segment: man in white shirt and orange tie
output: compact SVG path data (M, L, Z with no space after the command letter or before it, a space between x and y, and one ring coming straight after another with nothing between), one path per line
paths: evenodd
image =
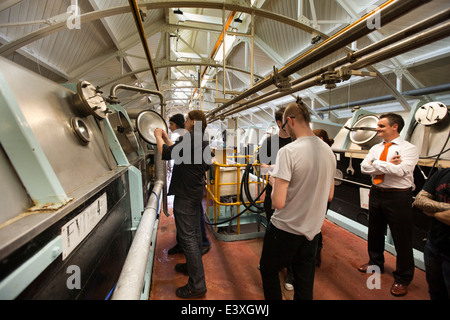
M393 296L404 296L407 292L407 287L413 279L414 269L414 262L412 246L412 190L414 186L414 180L413 173L419 157L417 147L402 139L400 133L404 126L403 118L399 115L394 113L388 113L380 116L376 129L377 133L384 141L373 146L361 164L361 172L372 176L373 185L370 191L369 204L368 250L370 261L357 269L365 274L370 266L379 266L381 273L384 269L384 251L386 226L389 225L397 254L396 269L393 273L394 281L390 291Z

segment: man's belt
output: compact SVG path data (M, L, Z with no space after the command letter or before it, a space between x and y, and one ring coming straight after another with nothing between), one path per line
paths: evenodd
M372 185L372 188L378 191L383 192L400 192L411 191L412 189L411 187L407 188L385 188L379 187L375 185Z

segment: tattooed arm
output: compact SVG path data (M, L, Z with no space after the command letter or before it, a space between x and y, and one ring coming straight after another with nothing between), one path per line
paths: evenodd
M445 224L450 225L450 203L447 203L435 201L433 195L423 190L416 196L416 198L413 205L422 210L427 215L435 218Z

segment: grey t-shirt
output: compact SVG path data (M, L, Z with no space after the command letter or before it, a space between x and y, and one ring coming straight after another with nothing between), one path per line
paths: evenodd
M336 159L334 154L329 146L319 138L315 136L298 137L295 141L294 141L282 148L278 153L275 167L272 175L277 178L283 179L289 182L285 206L281 210L276 210L271 220L275 227L284 231L295 234L305 236L308 240L312 240L320 231L325 217L329 193L331 186L334 181L336 166Z

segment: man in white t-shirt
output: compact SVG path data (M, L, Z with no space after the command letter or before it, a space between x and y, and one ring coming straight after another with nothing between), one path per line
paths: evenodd
M266 231L260 263L260 270L262 278L265 298L268 300L283 299L278 274L282 268L291 263L294 271L294 299L312 299L315 268L315 258L318 242L318 238L325 216L328 201L332 199L334 192L334 180L336 164L335 157L329 146L314 134L310 127L310 117L308 109L301 101L289 104L285 111L283 129L286 128L294 141L279 150L277 157L276 164L270 180L273 187L272 196L272 204L276 210Z

